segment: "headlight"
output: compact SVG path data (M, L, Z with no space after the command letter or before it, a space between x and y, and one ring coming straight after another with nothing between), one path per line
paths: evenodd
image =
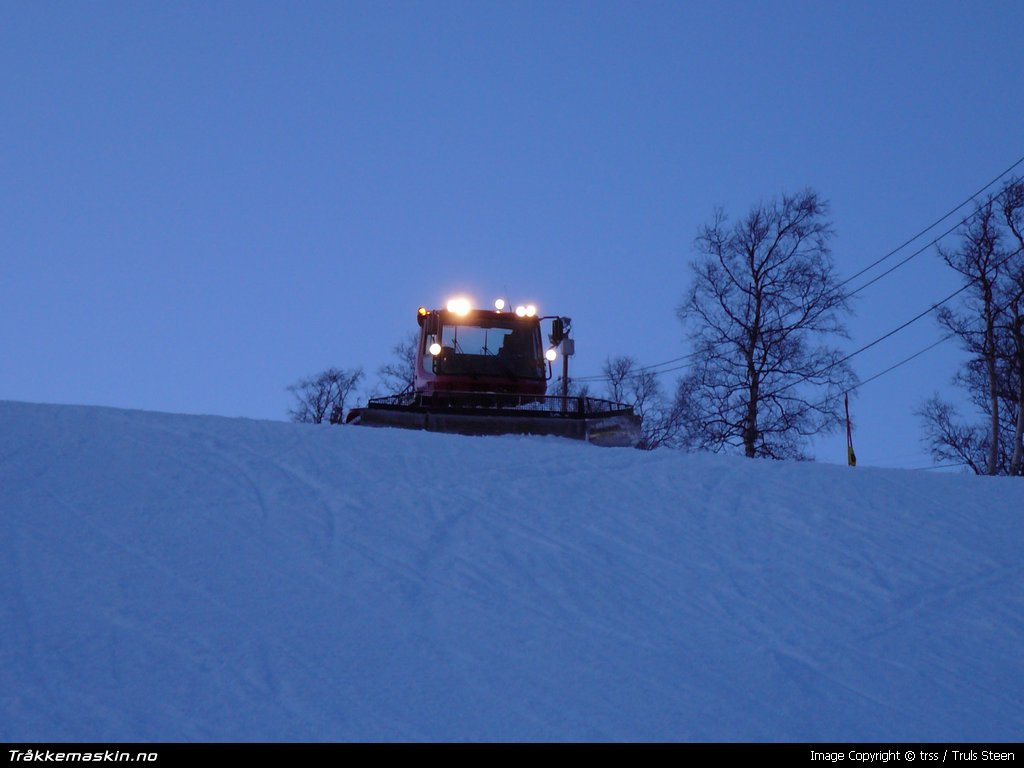
M505 308L505 300L501 298L495 299L494 305L496 310L501 311Z
M548 349L545 353L545 358L550 362L554 362L557 358L557 350L553 347Z
M537 312L536 306L531 304L532 305L527 305L525 309L525 313L527 317L534 317Z
M468 298L461 297L452 299L447 302L447 310L450 312L460 316L464 316L468 314L471 309L471 303Z
M429 346L428 350L431 355L436 356L440 354L442 348L440 344L435 342Z
M526 306L521 305L516 307L515 314L519 317L525 317L527 312Z

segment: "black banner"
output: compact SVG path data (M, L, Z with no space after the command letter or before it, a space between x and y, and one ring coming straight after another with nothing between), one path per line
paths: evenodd
M569 743L547 744L523 743L414 744L402 743L311 743L292 744L270 743L133 743L129 744L52 743L48 744L2 744L3 764L18 766L64 763L142 765L182 765L199 760L301 760L305 764L328 763L363 752L375 752L397 757L413 753L444 752L446 758L458 757L475 758L486 752L508 755L517 752L544 750L584 752L599 749L601 757L614 758L616 752L643 752L650 756L743 760L782 759L795 764L870 766L894 764L904 766L912 764L962 766L981 764L1014 765L1020 756L1020 743L944 744L895 743L774 744L746 743L589 744Z

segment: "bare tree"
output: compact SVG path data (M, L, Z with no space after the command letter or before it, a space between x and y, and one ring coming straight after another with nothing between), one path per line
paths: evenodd
M687 441L714 452L740 447L747 457L805 458L804 449L809 436L832 431L842 423L841 396L857 379L831 340L848 336L843 321L851 308L837 281L828 244L834 233L828 218L828 205L811 189L754 206L744 218L731 225L720 209L695 240L699 258L692 264L694 283L677 313L688 330L696 361L679 387L689 400L685 405Z
M1010 317L1009 330L1012 340L1012 357L1016 375L1016 385L1013 400L1016 407L1016 416L1013 421L1011 445L1012 445L1009 474L1014 475L1024 475L1024 269L1021 269L1015 282L1016 296L1010 307Z
M992 437L988 371L984 360L976 357L969 360L953 379L954 384L967 395L968 401L982 418L980 423L961 421L957 408L936 394L916 411L924 426L924 439L934 459L938 462L958 459L978 474L991 475ZM996 368L996 383L998 431L998 442L995 446L995 474L1021 474L1019 466L1015 471L1013 463L1014 449L1013 440L1020 413L1019 385L1014 362L1007 357L1001 357Z
M984 474L989 450L987 443L988 437L984 430L972 425L962 424L955 408L936 394L916 412L926 424L926 440L933 458L936 462L953 461L967 465L976 474Z
M641 437L637 447L646 450L652 450L659 447L676 445L681 428L681 412L676 400L666 398L656 373L639 367L635 359L629 356L619 356L605 361L602 371L606 379L607 395L609 399L631 405L642 420Z
M588 382L579 382L570 376L567 389L569 397L597 397L590 390L590 386ZM562 396L562 380L561 376L555 376L550 379L546 391L546 395L558 397Z
M961 229L961 244L953 250L938 246L938 252L945 263L963 277L970 289L962 310L941 307L938 314L939 323L959 338L976 363L980 363L983 368L988 401L984 407L989 416L988 456L986 463L986 473L992 475L998 472L998 454L1000 434L997 372L999 353L997 342L997 329L1002 311L996 300L997 284L1001 281L1005 256L1000 250L1001 231L992 200L988 200L977 208L975 214Z
M300 380L286 388L295 396L295 403L288 413L292 420L296 422L321 424L326 418L333 423L341 423L345 410L346 402L364 376L361 368L346 370L330 368L320 373Z
M415 370L417 346L419 342L419 334L411 331L406 337L392 348L393 361L380 367L378 371L378 375L385 390L392 394L402 394L413 391L415 384Z
M1014 179L1006 183L1001 193L997 197L1001 198L1001 210L1005 224L1021 248L1024 249L1024 180Z
M960 227L960 241L955 249L938 248L943 261L962 276L966 293L958 307L941 309L938 318L941 325L959 338L961 345L971 356L953 380L985 420L985 427L959 423L955 410L936 395L918 412L925 426L925 438L936 461L956 455L979 474L1024 475L1024 281L1024 182L1016 179L1006 183L1001 191L978 205L973 216ZM976 456L980 446L984 446L984 457Z
M1010 470L1010 475L1024 475L1024 257L1013 261L1008 270L1009 278L1007 309L1008 318L1007 331L1012 341L1011 355L1016 373L1016 406L1017 412L1013 427L1012 448ZM1014 179L1007 183L1003 190L1001 210L1005 224L1016 241L1019 253L1024 253L1024 180Z

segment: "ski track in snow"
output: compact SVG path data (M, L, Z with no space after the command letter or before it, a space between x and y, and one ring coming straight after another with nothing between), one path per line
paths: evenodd
M61 406L0 404L0 741L294 740L655 740L1014 741L1024 732L1024 566L1024 485L1021 481L591 447L554 438L480 438Z

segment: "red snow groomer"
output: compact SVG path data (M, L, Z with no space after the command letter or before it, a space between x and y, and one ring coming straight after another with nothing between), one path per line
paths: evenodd
M351 410L346 422L366 426L396 427L472 435L526 434L563 436L605 446L634 446L640 438L640 419L630 406L590 397L568 396L564 384L567 380L568 358L573 352L573 340L569 338L570 318L557 316L539 316L534 305L517 306L513 312L499 299L492 310L473 309L469 300L462 298L449 301L445 309L430 310L421 306L416 314L420 329L415 358L415 377L411 390L391 396L371 399L365 407ZM562 354L563 394L546 395L554 361ZM544 344L541 321L550 321L548 344Z

